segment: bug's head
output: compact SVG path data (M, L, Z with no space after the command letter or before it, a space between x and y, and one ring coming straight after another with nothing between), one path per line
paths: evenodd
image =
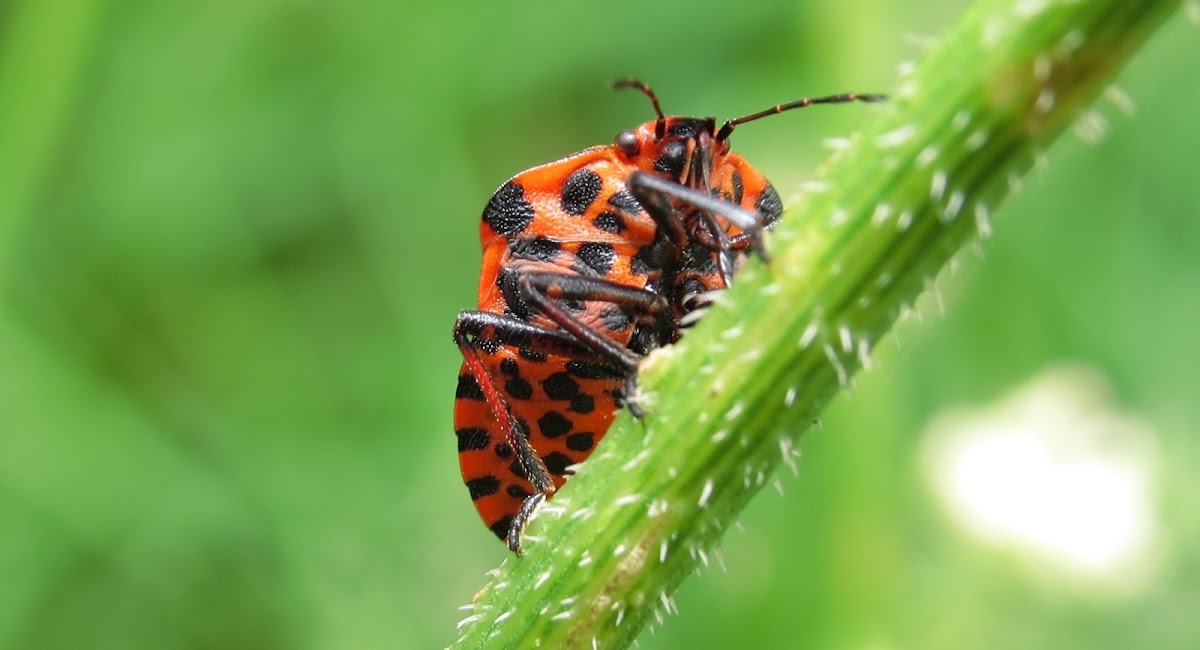
M728 144L714 140L715 118L707 118L670 116L645 123L636 129L619 132L614 141L614 147L631 163L650 173L687 185L696 186L695 180L705 176L712 166L713 157L728 150Z
M799 99L726 121L717 130L714 118L665 116L654 92L648 85L636 79L629 78L615 81L612 88L636 88L649 98L658 118L633 130L622 131L615 137L614 146L628 161L646 171L691 187L707 190L709 177L715 160L729 151L728 139L736 126L787 111L819 104L862 102L872 103L886 101L886 95L850 93Z
M728 151L730 145L723 139L716 139L716 118L703 117L665 116L652 89L647 85L634 79L623 79L613 83L614 88L637 88L650 99L658 118L645 123L635 129L620 131L614 140L613 146L629 162L650 173L693 187L706 187L714 158Z

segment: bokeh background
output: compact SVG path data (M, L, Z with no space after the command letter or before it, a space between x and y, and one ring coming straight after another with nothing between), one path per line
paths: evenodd
M514 172L596 143L651 116L643 97L606 90L607 79L635 73L656 85L668 112L729 117L802 95L890 89L897 67L955 19L965 1L490 3L77 1L0 3L0 648L434 648L450 643L462 606L507 553L478 522L458 474L450 412L459 359L449 331L458 310L472 306L478 269L477 217L492 190ZM1118 82L1136 111L1116 91L1096 107L1112 129L1096 144L1067 136L995 220L994 233L942 285L945 315L929 303L877 351L876 365L804 440L798 478L783 472L784 499L764 491L724 543L723 562L677 592L679 615L641 641L641 648L1195 648L1200 641L1200 345L1200 185L1197 181L1200 32L1180 16L1162 30ZM734 145L793 197L824 155L822 140L850 134L871 112L852 105L793 113L739 129Z

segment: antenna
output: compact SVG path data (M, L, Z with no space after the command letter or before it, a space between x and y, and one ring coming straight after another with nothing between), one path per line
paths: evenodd
M716 141L722 141L727 139L736 126L765 117L786 111L818 104L827 104L857 102L875 103L886 101L888 96L881 94L866 94L845 93L814 98L804 98L782 104L754 113L726 121L722 126L715 137Z
M635 78L630 77L614 80L610 85L612 89L634 88L640 91L649 98L651 102L659 120L664 120L665 116L660 106L659 101L655 93L651 87L645 83Z

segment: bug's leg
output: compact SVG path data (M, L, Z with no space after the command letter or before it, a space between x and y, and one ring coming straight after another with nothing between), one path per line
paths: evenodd
M606 302L616 305L635 315L654 320L660 342L665 343L674 327L669 321L669 305L664 297L652 291L634 288L597 277L549 272L523 272L518 277L517 284L522 298L533 309L544 315L606 362L623 370L626 378L623 400L634 416L640 419L644 417L644 412L638 405L634 397L636 386L636 372L641 356L611 339L567 312L557 300L580 300Z
M666 199L674 199L692 206L706 213L723 217L739 228L754 252L766 261L767 255L762 243L761 233L765 225L763 216L731 202L708 195L704 192L669 181L641 171L631 173L627 183L631 190L651 215L659 221L652 206L670 205Z
M732 283L734 270L733 249L731 240L725 231L711 214L707 212L701 212L703 221L711 241L715 242L714 248L718 253L718 259L719 267L725 287L729 287Z
M454 338L493 415L498 421L506 423L506 442L514 449L520 464L527 474L530 482L538 493L552 494L555 489L549 472L528 441L528 433L525 425L511 414L479 355L479 350L493 350L500 345L521 345L530 343L538 334L530 329L534 326L514 318L476 311L462 311L454 327Z
M635 371L640 360L640 356L569 314L557 301L562 300L581 300L611 303L638 315L656 317L667 312L668 306L665 298L656 292L631 287L602 278L564 273L532 271L519 273L517 283L521 297L535 310L549 319L595 353L628 371Z
M669 184L681 187L676 184L663 181L645 172L634 171L627 180L627 186L630 191L653 219L659 232L664 234L674 247L680 248L687 245L689 239L679 215L669 201L670 195L659 190L658 184Z
M478 311L462 311L456 321L453 337L481 391L485 400L497 421L505 423L506 441L513 450L534 491L524 502L509 528L506 539L509 548L519 555L524 553L519 543L521 532L538 506L556 490L549 471L529 442L527 425L512 415L480 358L479 351L494 350L501 345L509 345L545 353L587 358L593 353L567 332L540 327L513 317Z
M601 357L595 354L575 336L565 331L538 326L516 317L475 310L465 310L460 313L454 328L454 339L461 349L465 345L470 347L487 349L502 345L507 345L545 354L561 356L582 356L587 360L603 362Z
M509 549L519 556L525 554L520 542L521 534L531 519L536 511L553 491L553 486L551 490L547 492L539 491L525 498L517 515L514 516L505 540Z

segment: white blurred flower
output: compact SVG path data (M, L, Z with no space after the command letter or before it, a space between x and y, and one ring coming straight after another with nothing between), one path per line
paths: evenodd
M1155 510L1156 436L1144 421L1113 406L1109 383L1097 370L1076 365L1052 366L994 405L968 410L957 409L939 415L929 424L923 440L923 460L935 492L954 521L981 542L1006 548L1030 561L1035 569L1123 590L1135 588L1149 578L1159 526Z

